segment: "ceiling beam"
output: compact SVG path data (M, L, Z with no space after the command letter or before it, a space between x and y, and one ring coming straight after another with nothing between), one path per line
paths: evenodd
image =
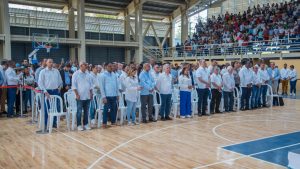
M59 9L63 9L64 6L68 4L67 3L63 1L54 1L50 3L48 2L50 1L30 1L26 0L28 1L22 0L9 0L9 3L24 5L40 7L45 7Z
M175 6L184 5L185 3L185 2L177 0L176 1L164 0L146 0L146 2L148 2L162 4L170 5Z

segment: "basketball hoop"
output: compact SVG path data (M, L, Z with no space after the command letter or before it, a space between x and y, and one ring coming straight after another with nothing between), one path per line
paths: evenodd
M49 53L52 47L51 45L45 45L44 48L46 49L47 53Z

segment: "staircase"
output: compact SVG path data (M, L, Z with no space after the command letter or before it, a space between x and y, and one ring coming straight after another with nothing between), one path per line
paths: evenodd
M150 44L150 43L144 40L143 51L143 60L150 60L148 59L153 58L157 60L161 60L163 56L162 50L161 50L159 46L154 46Z

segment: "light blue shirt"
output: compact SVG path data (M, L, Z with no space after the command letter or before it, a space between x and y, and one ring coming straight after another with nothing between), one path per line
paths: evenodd
M71 84L71 80L69 74L69 72L64 72L65 78L65 83L66 85L70 85Z
M4 83L4 79L2 75L2 73L0 73L0 86Z
M150 72L142 71L139 76L140 84L141 88L142 86L143 88L140 93L142 94L140 95L150 95L150 90L153 90L155 86L155 82L153 78L150 74Z
M100 86L101 96L102 98L109 97L114 97L118 96L118 83L117 79L118 79L116 74L112 72L110 73L107 71L106 71L100 75Z

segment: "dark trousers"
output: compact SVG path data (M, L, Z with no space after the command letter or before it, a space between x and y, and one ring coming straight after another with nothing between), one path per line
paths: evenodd
M31 94L31 90L27 90L23 91L24 104L23 102L24 106L25 109L23 110L26 112L29 112L27 111L28 105L28 101L30 103L30 107L32 105Z
M17 90L17 92L15 102L16 114L20 114L20 90Z
M261 88L261 92L260 93L261 97L259 97L259 106L262 106L260 105L265 106L266 106L266 97L268 86L266 85L262 85Z
M207 102L209 91L209 89L197 89L198 97L198 115L203 115L207 114L205 113L208 102Z
M297 80L293 81L290 81L290 93L295 93L296 95L296 86Z
M211 90L212 94L212 98L210 108L211 108L211 112L214 112L217 113L221 111L219 109L222 96L222 93L220 92L216 89L213 89Z
M59 90L57 89L53 89L55 90L48 90L46 91L50 94L48 95L55 95L60 96ZM48 116L47 110L50 108L48 106L48 109L45 101L45 107L44 105L45 111L45 126L47 126ZM54 126L58 125L57 124L56 121L57 123L57 117L54 117L53 122L54 120L53 125ZM60 110L60 106L59 104L61 103L57 102L57 107L59 112ZM47 99L46 95L45 98L46 99ZM49 103L48 105L50 106Z
M83 125L87 125L88 123L88 117L90 104L90 100L76 100L77 104L77 126L80 126L82 123L82 110L83 112Z
M169 117L171 106L171 99L172 95L170 94L160 94L161 96L161 107L160 112L161 118L164 118Z
M233 92L231 92L223 91L224 104L225 110L226 112L231 111L233 111L233 107L234 101Z
M152 111L153 113L153 95L151 94L147 95L141 95L141 103L142 117L143 121L145 121L147 116L146 111L146 105L148 105L148 112L149 120L152 120L153 118Z
M250 87L251 88L246 87L242 87L242 91L241 102L241 109L249 109L249 102L251 94L251 92L252 88Z
M16 95L17 89L15 88L8 88L7 91L7 102L8 110L7 114L8 113L7 115L9 116L13 116L14 114L14 106L16 99Z
M110 113L110 119L112 124L115 124L116 122L117 106L117 97L106 97L107 101L107 102L105 105L104 103L103 119L103 124L107 124L108 112Z

